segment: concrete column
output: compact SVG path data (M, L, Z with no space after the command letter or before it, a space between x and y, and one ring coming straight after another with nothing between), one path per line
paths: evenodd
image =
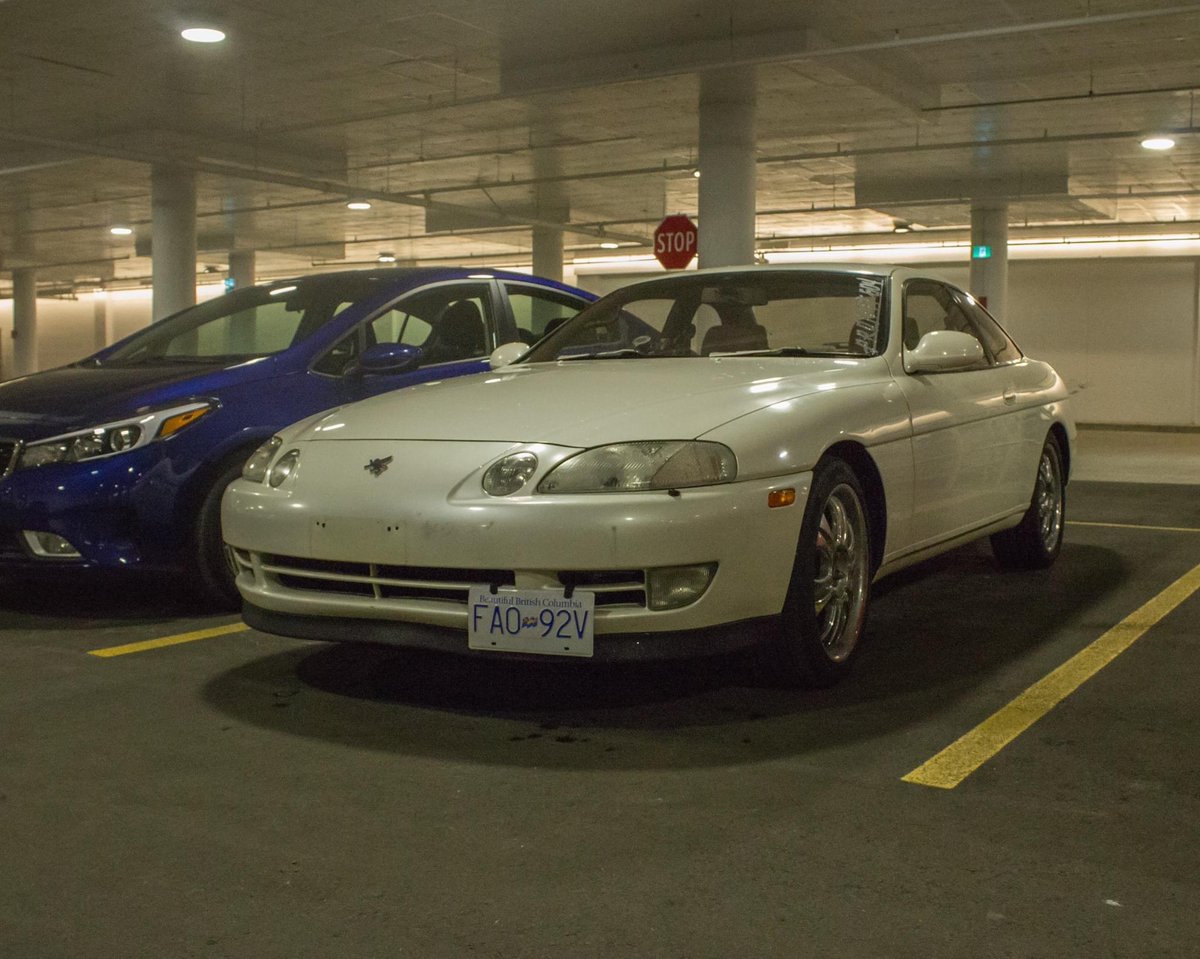
M229 273L235 289L253 285L255 281L256 255L254 251L235 250L230 252L228 259Z
M155 321L196 303L196 184L194 171L168 166L154 167L151 180L152 234L152 317Z
M33 269L18 269L13 271L13 376L21 376L37 372L38 365L36 274Z
M755 155L756 74L753 67L732 67L700 73L699 132L699 158L698 251L700 267L751 265L754 261L755 243L756 180Z
M978 201L971 206L971 258L969 284L970 291L1000 323L1004 321L1007 286L1007 203L1003 201ZM978 255L984 252L986 247L987 256Z
M111 338L111 328L108 315L108 294L103 291L93 293L93 352L98 351L109 345Z
M532 231L532 268L534 274L558 281L563 280L563 260L564 244L562 231L544 227L534 227Z

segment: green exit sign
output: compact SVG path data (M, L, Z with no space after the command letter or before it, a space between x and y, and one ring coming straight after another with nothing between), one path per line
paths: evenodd
M977 245L972 248L972 259L987 259L991 257L992 253L992 248L988 245Z

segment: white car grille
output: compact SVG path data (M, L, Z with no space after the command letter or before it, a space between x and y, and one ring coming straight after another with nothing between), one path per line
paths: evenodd
M469 586L481 584L515 585L516 573L512 570L401 566L369 563L321 560L272 554L257 554L262 574L275 587L306 592L379 599L441 600L466 607ZM584 589L595 594L597 607L646 607L645 574L643 570L561 570L555 574L560 586ZM253 569L253 557L247 550L235 549L234 554L241 568Z

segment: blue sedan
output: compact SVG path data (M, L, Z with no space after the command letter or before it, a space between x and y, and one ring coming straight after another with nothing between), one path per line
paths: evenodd
M218 527L221 495L251 453L280 428L319 411L412 384L485 370L487 354L502 343L531 342L595 298L584 291L522 274L441 268L346 271L243 288L177 313L77 363L0 384L0 574L74 568L131 569L188 574L201 595L220 606L239 602Z

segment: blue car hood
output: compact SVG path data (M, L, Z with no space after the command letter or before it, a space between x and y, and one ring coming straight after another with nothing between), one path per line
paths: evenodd
M275 365L268 361L227 368L203 364L124 367L67 366L0 383L0 437L33 440L124 418L146 407L154 407L198 395L212 396L223 387L273 374Z

